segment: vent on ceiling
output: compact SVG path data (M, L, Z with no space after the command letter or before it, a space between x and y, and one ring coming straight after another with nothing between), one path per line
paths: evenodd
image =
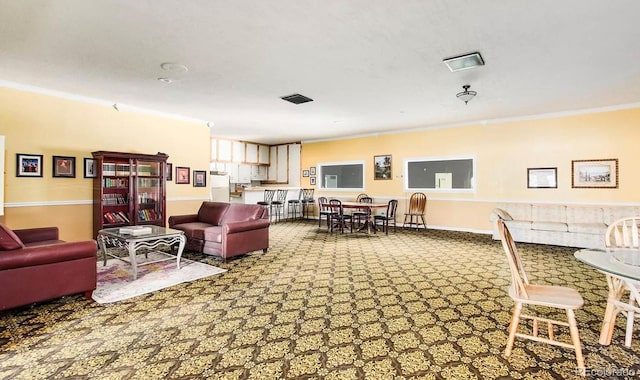
M293 95L284 96L280 98L284 100L296 104L300 104L313 101L313 99L312 99L300 94L291 94Z

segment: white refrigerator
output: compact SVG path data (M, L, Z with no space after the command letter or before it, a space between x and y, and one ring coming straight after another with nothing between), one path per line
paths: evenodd
M218 202L230 202L230 181L228 175L224 175L212 174L210 177L210 200Z

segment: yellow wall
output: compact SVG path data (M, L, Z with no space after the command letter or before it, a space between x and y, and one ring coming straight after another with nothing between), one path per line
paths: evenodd
M175 166L184 166L197 170L208 170L210 153L209 130L204 124L130 111L123 106L119 112L107 104L99 104L8 88L0 88L0 135L6 136L5 165L5 214L0 221L12 228L22 228L48 226L59 226L62 239L71 241L92 238L92 179L83 178L83 158L91 158L91 152L101 150L152 154L163 152L169 155L169 162ZM203 199L208 199L208 189L168 182L167 187L167 215L194 212ZM16 177L16 153L43 155L43 178ZM52 159L53 155L72 156L76 158L76 178L52 178Z
M355 160L365 160L365 192L381 201L394 198L399 199L400 221L410 193L404 190L403 173L404 160L408 158L472 155L476 157L476 179L477 189L475 193L454 193L428 192L427 225L440 228L485 232L490 230L489 215L498 201L528 201L540 203L605 204L637 204L640 200L640 178L637 174L638 146L640 139L640 107L612 111L557 117L493 123L392 134L386 134L343 140L303 143L301 168L314 166L321 162L335 162ZM571 160L619 158L619 189L588 189L571 187ZM558 167L558 189L527 189L527 168ZM373 180L373 155L392 154L393 180ZM353 198L356 194L316 189L318 195ZM309 187L309 178L302 178L302 187Z

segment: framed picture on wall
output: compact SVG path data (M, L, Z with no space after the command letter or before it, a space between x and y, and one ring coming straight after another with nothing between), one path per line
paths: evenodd
M18 153L16 156L16 177L42 177L42 163L43 155L24 154Z
M527 188L557 188L557 168L553 168L531 168L527 169L528 174L527 179Z
M310 173L308 169L307 171L306 169L302 171L302 177L309 177Z
M572 188L618 188L618 159L603 159L599 160L572 160Z
M374 180L388 180L392 179L391 155L379 155L374 157Z
M316 185L316 178L317 177L314 176L310 177L310 185Z
M96 160L91 158L84 158L84 178L97 178Z
M166 163L166 172L165 170L166 181L172 181L173 179L173 167L172 163Z
M206 171L193 170L193 186L196 187L206 187Z
M316 167L314 166L312 167L311 168L310 166L309 173L311 176L315 176L316 174Z
M188 167L176 167L176 174L175 183L178 184L189 184L190 182L190 168Z
M68 178L75 178L75 157L65 156L53 156L53 160L52 164L53 168L53 177Z

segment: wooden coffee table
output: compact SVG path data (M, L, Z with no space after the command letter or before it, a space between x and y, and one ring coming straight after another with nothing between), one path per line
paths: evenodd
M119 228L113 228L103 229L98 232L98 243L103 252L104 264L105 266L107 261L107 255L129 263L132 268L133 279L137 279L137 269L138 265L145 265L158 262L176 259L177 267L180 270L180 259L186 243L186 238L183 231L157 226L145 226L151 228L151 232L146 234L136 235L121 233ZM147 261L143 263L137 264L136 257L138 249L144 248L151 250L161 245L165 245L171 247L179 243L178 251L176 255L161 251L154 251L167 257L159 260ZM127 249L129 254L129 258L118 256L108 252L107 246L123 248ZM145 254L149 252L145 250Z

